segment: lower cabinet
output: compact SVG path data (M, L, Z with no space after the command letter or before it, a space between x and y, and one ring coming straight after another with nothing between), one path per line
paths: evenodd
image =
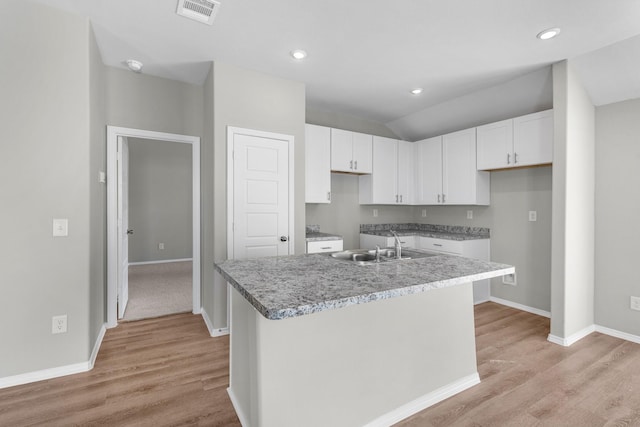
M417 248L451 255L467 257L486 261L490 261L490 239L480 239L459 241L455 240L442 239L429 237L417 236L418 240ZM476 304L488 301L490 297L490 279L473 282L474 305Z
M377 245L381 248L390 247L395 247L395 241L394 237L380 236L373 235L367 234L360 234L360 248L365 249L375 249ZM399 236L401 241L402 247L412 248L416 248L416 236Z
M338 240L312 241L306 243L306 251L308 254L317 253L332 252L339 251L343 250L343 240Z

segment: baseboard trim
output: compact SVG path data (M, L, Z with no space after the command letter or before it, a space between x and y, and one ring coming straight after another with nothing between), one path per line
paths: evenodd
M365 427L385 427L390 426L408 417L467 389L480 383L480 379L477 373L464 377L425 395L403 405L396 409L381 416L366 424Z
M241 409L238 402L236 397L231 388L232 387L228 387L227 392L229 396L237 416L239 420L242 427L249 427L250 425L249 421L246 416L246 415Z
M488 299L492 302L530 313L548 318L552 317L550 312L527 306L517 303L499 298L492 296Z
M141 265L160 264L167 263L180 262L191 261L194 259L190 258L184 258L180 259L159 260L153 261L135 262L131 262L127 265L132 266Z
M88 361L75 364L41 370L7 377L0 378L0 389L46 380L50 379L89 371L91 369Z
M635 343L640 344L640 336L635 335L605 327L604 326L596 325L595 327L595 331L603 334L618 338Z
M548 341L552 342L552 343L567 347L571 346L571 345L592 333L596 330L596 325L591 325L565 338L560 337L550 334L548 336Z
M212 323L207 313L204 309L201 309L201 314L209 332L211 337L217 337L227 335L229 335L229 328L214 328Z
M104 323L101 328L100 330L92 351L89 362L89 369L93 369L100 348L103 340L106 333L106 323Z

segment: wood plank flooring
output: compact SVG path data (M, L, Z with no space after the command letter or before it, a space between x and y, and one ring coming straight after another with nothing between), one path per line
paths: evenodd
M94 426L240 426L227 394L229 337L211 338L200 316L181 314L161 318L125 323L107 331L95 368L91 372L0 390L0 426ZM477 305L475 311L478 365L482 383L405 420L397 426L570 426L640 426L640 346L595 332L567 349L546 341L550 320L492 303Z

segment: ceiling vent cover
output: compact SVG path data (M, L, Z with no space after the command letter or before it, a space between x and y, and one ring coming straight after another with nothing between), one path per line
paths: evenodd
M220 7L220 2L213 0L179 0L178 3L177 14L196 21L210 25L212 25L216 15Z

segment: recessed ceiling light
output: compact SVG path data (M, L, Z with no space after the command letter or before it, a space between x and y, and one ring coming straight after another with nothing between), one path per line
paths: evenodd
M560 28L552 28L544 30L537 34L537 38L541 39L542 40L547 40L555 37L561 32Z
M422 93L423 89L421 88L416 88L409 91L414 95L418 95Z
M307 56L307 55L306 51L298 49L290 52L291 55L294 59L299 60L305 59Z
M138 73L140 73L143 67L143 63L139 61L131 59L130 59L126 61L126 64L131 71Z

